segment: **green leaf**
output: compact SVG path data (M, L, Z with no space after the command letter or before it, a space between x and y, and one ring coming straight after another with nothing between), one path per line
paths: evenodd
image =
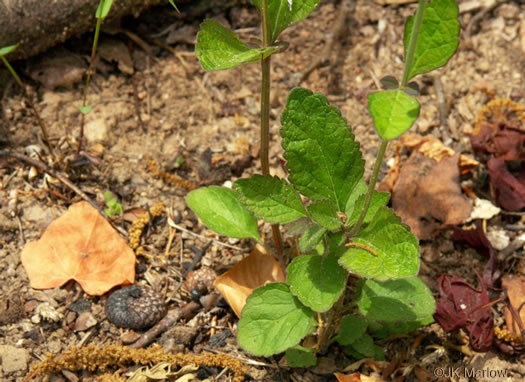
M317 246L321 240L323 236L327 231L326 229L318 225L314 225L305 232L301 237L299 241L299 248L302 253L310 252L313 248Z
M282 352L296 345L307 335L313 332L317 324L314 312L303 305L290 291L288 286L284 283L272 283L257 289L248 297L239 322L237 339L240 346L252 354L265 357Z
M315 9L319 2L319 0L268 0L268 12L270 24L270 36L272 43L276 41L281 32L291 25L305 18ZM256 6L260 11L260 0L253 0Z
M366 333L365 333L351 344L343 349L344 353L349 355L357 359L367 358L375 356L375 346L374 341L372 337Z
M235 188L240 194L242 203L259 218L263 218L266 222L275 223L286 224L301 218L307 216L300 197L290 184L276 177L268 176L255 175L250 178L237 180L235 183Z
M110 10L113 2L113 0L100 0L99 4L96 11L96 18L101 19L105 19L109 13Z
M180 12L177 7L174 1L175 0L168 0L169 2L180 15Z
M311 215L313 220L320 225L325 228L329 230L336 230L340 228L342 224L341 220L338 218L337 213L332 203L326 199L322 201L316 201L309 205L307 208Z
M341 345L349 345L365 334L368 326L368 322L362 317L354 315L348 315L341 321L339 333L336 337L337 342Z
M344 289L346 279L344 269L337 262L338 258L334 256L307 255L309 256L303 256L295 257L287 269L287 281L293 294L298 297L302 303L317 312L324 312L330 309L340 296Z
M364 219L363 223L369 223L373 219L379 208L383 207L387 205L390 198L390 194L383 192L379 193L374 191L371 199L370 204ZM346 213L348 219L346 224L350 227L354 225L357 221L360 215L364 205L366 194L362 194L357 200L353 206L349 206L347 203L347 208L351 207Z
M419 255L418 240L393 212L388 207L381 207L373 218L372 222L353 237L352 241L365 246L375 252L376 256L363 248L351 247L339 258L339 264L348 270L365 278L371 278L383 281L388 279L409 277L417 274L419 267Z
M398 137L410 128L417 118L419 114L420 105L416 99L408 95L400 89L396 90L389 90L372 93L367 96L368 102L368 109L373 119L375 128L381 138L387 140L391 140Z
M77 106L78 110L83 114L85 115L89 114L92 110L93 109L93 105L87 105L85 106Z
M253 49L241 41L236 34L224 27L215 20L206 20L201 25L201 29L197 36L196 54L202 66L206 70L219 70L232 68L245 63L257 62L280 49L274 46L265 48L257 48Z
M348 217L351 214L359 197L367 192L368 187L366 183L363 178L361 178L352 190L348 198L347 203L345 209L345 213Z
M305 217L306 218L301 218L297 220L286 225L287 234L291 236L299 236L303 234L309 229L314 226L314 224L309 218Z
M295 368L304 367L311 367L316 365L317 360L313 351L298 345L298 346L293 347L286 350L285 356L287 363L289 367L297 367Z
M357 297L356 302L361 313L367 317L371 321L370 325L372 330L380 332L381 336L396 333L405 333L425 324L429 323L433 321L432 315L434 314L436 307L434 299L430 290L418 277L410 277L410 278L380 282L372 280L360 280L357 290ZM372 324L372 320L378 322L379 326Z
M397 89L399 87L399 83L397 79L393 76L389 75L389 76L382 77L380 81L383 86L383 88L389 90L393 89Z
M257 222L255 218L240 202L239 194L232 190L224 187L212 186L197 189L190 192L186 197L186 201L188 205L195 213L209 228L218 233L226 236L238 238L252 238L260 242L261 238L258 232Z
M15 44L15 45L8 46L0 48L0 57L2 57L12 52L17 48L19 44Z
M456 0L434 0L426 6L421 27L416 46L414 62L409 74L409 79L418 74L429 72L446 64L446 63L457 49L460 26L458 18L458 8ZM410 37L414 22L414 16L411 16L407 21L405 28L404 41L406 58Z
M349 195L363 174L364 165L359 148L359 144L354 141L354 137L339 111L334 107L330 107L326 98L320 94L314 94L306 89L296 88L291 91L288 98L286 107L281 116L281 134L283 138L282 145L285 150L284 157L286 158L290 181L302 194L314 200L330 200L338 211L344 211Z

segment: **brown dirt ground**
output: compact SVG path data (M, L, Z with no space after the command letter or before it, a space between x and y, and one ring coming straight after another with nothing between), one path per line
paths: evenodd
M151 57L135 44L130 62L125 49L116 51L121 64L101 60L87 99L95 108L86 118L87 150L94 160L79 163L74 160L80 121L76 107L81 103L83 86L77 81L91 46L91 36L84 36L30 61L14 63L38 99L36 104L62 160L55 167L67 170L70 180L102 206L104 190L117 194L125 210L149 206L161 201L171 208L175 222L190 231L242 248L232 250L214 243L200 262L221 274L249 253L251 243L212 235L185 205L186 189L168 185L152 176L145 159L151 155L163 169L196 184L221 184L258 171L258 136L259 64L226 71L205 73L193 53L193 39L203 16L214 16L238 30L245 40L258 35L258 18L253 6L242 5L223 11L210 11L190 19L177 17L169 8L153 9L134 21L124 19L121 26L149 42ZM82 341L93 344L121 343L122 332L106 320L103 307L106 297L88 297L72 282L57 290L32 290L19 258L24 244L39 238L47 225L80 197L40 172L31 175L29 166L13 160L0 160L0 307L3 319L10 314L14 318L0 326L0 348L3 358L2 380L20 380L47 352L58 353ZM525 5L512 0L485 14L466 37L466 29L480 9L461 13L462 37L458 51L445 68L417 79L421 89L421 115L413 131L438 138L459 152L472 153L467 134L472 131L477 111L487 100L487 93L503 98L512 96L523 104L525 64ZM403 20L414 11L414 4L385 6L369 1L358 1L331 62L314 71L301 86L326 94L352 126L370 170L379 143L365 104L367 91L376 89L377 79L390 74L401 77ZM341 371L352 362L334 345L317 368L309 370L276 369L280 356L271 359L255 358L239 349L233 336L217 344L208 343L212 317L218 317L217 332L236 331L237 318L227 306L220 305L208 311L202 309L192 320L179 322L178 326L192 329L191 341L164 336L158 341L173 351L201 352L210 348L243 360L248 369L248 380L334 381L333 371ZM291 46L272 60L271 142L270 161L273 173L282 176L279 116L297 74L321 52L336 17L336 3L327 0L308 19L288 29L281 37ZM404 370L408 373L417 363L430 372L437 367L470 367L509 370L510 380L523 380L525 367L518 357L509 357L494 348L489 353L468 355L456 349L463 339L445 333L436 323L401 339L384 342L388 361L405 354ZM168 257L164 257L169 231L165 216L148 231L143 244L149 256L137 258L142 270L136 280L164 291L170 308L190 301L189 293L182 287L183 263L193 259L192 245L201 249L208 241L178 230ZM0 149L25 153L42 150L36 120L19 90L3 71L2 118L0 122ZM475 251L452 244L446 231L434 240L421 243L422 262L421 277L435 293L437 275L450 272L477 285L473 270L481 271L486 263ZM77 314L67 308L77 299L87 300L97 324L93 330L75 331ZM446 98L448 129L440 125L433 75L440 77ZM501 267L507 273L525 273L521 247ZM6 349L26 348L21 365L8 372ZM36 307L46 301L59 316L56 321L39 318ZM100 42L109 41L124 49L130 40L125 34L103 34ZM489 228L499 228L520 218L500 215L488 222ZM202 368L196 380L212 380L220 370ZM420 334L428 334L415 351L406 351ZM50 381L76 380L71 374L56 373ZM93 380L95 374L86 371L75 373L83 381ZM382 373L369 364L360 368L365 374ZM169 49L152 44L153 39L170 42ZM386 160L393 156L396 144L390 144ZM152 38L170 26L173 32ZM501 313L495 308L498 326L502 323ZM176 159L183 157L185 162L176 169ZM429 344L444 350L437 355ZM512 239L522 232L506 232ZM217 380L228 380L228 371ZM129 224L117 220L117 224L127 228ZM465 6L473 1L458 1ZM420 360L432 353L434 358Z

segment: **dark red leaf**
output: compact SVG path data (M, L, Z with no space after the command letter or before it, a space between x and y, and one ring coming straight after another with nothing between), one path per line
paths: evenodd
M491 258L490 257L490 252L494 250L491 244L485 235L482 226L481 222L476 222L476 229L464 230L466 229L455 228L451 238L451 240L457 243L465 244L475 249L476 251L487 259Z
M486 351L491 347L493 339L493 321L490 307L481 307L490 302L489 301L487 290L482 280L480 278L481 290L477 290L471 285L459 277L451 275L441 275L438 279L438 287L441 297L438 299L436 312L434 315L435 320L442 326L445 331L449 332L463 328L468 332L470 339L470 344L473 349L477 351Z
M495 193L495 199L497 204L506 210L511 211L515 211L520 210L525 207L525 176L523 167L519 177L517 178L510 172L505 161L500 158L492 158L487 162L487 166L491 183Z

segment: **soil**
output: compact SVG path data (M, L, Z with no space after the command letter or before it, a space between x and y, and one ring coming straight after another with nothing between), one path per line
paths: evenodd
M67 174L70 181L103 207L105 190L114 193L126 212L163 202L171 212L171 220L188 231L177 229L172 242L168 243L170 230L166 216L156 219L142 238L145 255L137 257L137 281L164 293L169 309L191 302L191 290L185 289L183 274L197 251L214 239L196 268L208 267L221 274L251 252L251 242L218 237L201 224L184 202L188 187L212 184L227 185L240 177L259 172L259 65L254 64L226 71L203 72L193 52L196 30L205 17L213 17L237 31L246 41L258 35L258 14L252 5L241 3L227 9L208 9L203 15L182 7L182 17L175 15L169 7L153 8L136 20L123 19L118 34L102 33L100 51L104 53L88 91L87 102L95 107L85 118L86 144L77 156L83 86L82 77L93 38L88 34L25 62L14 62L36 100L36 107L46 125L58 158L55 162L42 143L36 118L21 92L5 72L0 72L2 87L0 130L0 149L35 157ZM0 334L1 380L18 381L48 353L59 354L74 344L121 344L134 332L120 330L106 319L103 306L108 296L88 297L74 281L53 290L32 290L19 257L25 243L38 239L50 222L62 215L70 204L83 199L60 182L28 164L0 156ZM420 90L421 116L412 131L437 138L458 152L473 155L468 136L473 130L477 113L490 97L510 98L525 104L525 4L509 0L476 19L484 6L476 7L477 1L460 1L462 33L458 51L443 69L417 78ZM334 46L331 59L314 71L300 86L322 93L343 113L360 143L368 169L372 168L379 141L366 107L366 95L379 87L379 79L387 75L402 76L402 42L404 20L415 11L415 4L379 5L387 2L359 1L346 22L345 31ZM221 300L211 307L197 307L194 317L177 321L177 333L156 340L171 352L220 352L241 360L247 369L246 380L335 381L334 371L341 372L355 362L334 345L313 369L278 368L282 356L260 359L242 351L235 341L237 317ZM366 362L349 369L378 377L390 366L386 380L427 380L438 367L508 370L508 382L525 378L525 365L518 355L507 355L494 346L488 353L474 353L463 347L465 335L447 334L435 323L406 336L382 342L387 362ZM325 1L307 19L286 30L280 38L291 43L288 49L272 58L271 142L270 161L272 175L285 176L279 132L279 117L290 89L297 85L297 78L322 51L337 15L337 3ZM436 279L442 273L452 273L478 286L475 272L481 273L487 261L473 250L450 242L450 230L431 240L421 242L421 277L437 296ZM489 230L502 230L512 240L524 232L505 229L506 224L519 222L519 217L501 214L486 223ZM195 373L195 380L231 380L232 371L203 366ZM501 266L503 273L525 273L522 248L518 248ZM67 371L54 373L51 381L93 380L101 372ZM154 159L160 169L187 181L171 186L147 166L148 157ZM441 122L434 80L440 78L445 96L446 126ZM486 198L491 198L486 185L473 190ZM497 305L493 310L499 327L504 321ZM389 146L385 163L395 155L396 143ZM117 217L115 224L127 230L131 224ZM78 321L84 311L93 325ZM486 177L486 170L482 165L475 176ZM146 46L134 43L130 36L142 39ZM222 338L210 336L212 325ZM41 304L47 303L47 314L42 313ZM270 239L269 227L262 228ZM385 164L381 177L389 170Z

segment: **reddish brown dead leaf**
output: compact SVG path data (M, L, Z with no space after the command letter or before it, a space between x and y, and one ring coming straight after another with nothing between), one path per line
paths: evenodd
M491 101L482 107L477 116L476 125L472 135L470 137L474 152L478 155L487 154L507 160L521 160L525 159L525 152L523 149L525 141L525 131L522 126L525 122L525 107L509 99L496 99Z
M81 202L71 206L65 214L50 224L40 240L26 244L21 256L22 263L28 275L31 287L37 289L43 289L60 287L70 280L76 280L85 292L91 295L101 295L117 285L133 284L135 276L135 254L126 243L103 217L91 206L86 202Z
M413 233L420 239L429 239L437 235L440 230L447 226L453 226L463 223L470 215L472 208L472 202L462 194L459 183L458 154L445 158L438 163L417 152L413 152L409 159L401 168L399 178L393 189L392 198L392 207L405 224L409 225Z
M525 324L525 307L522 307L519 313L518 310L523 303L525 303L525 279L521 276L507 275L502 278L502 287L506 289L511 305L518 314L523 324ZM505 318L507 329L514 334L521 337L521 333L518 325L512 316L509 309L505 307Z
M217 278L214 285L232 308L239 318L247 298L257 288L271 282L285 282L285 276L278 262L270 255L266 251L262 246L257 245L250 255L241 261L227 272Z
M490 307L481 307L489 302L487 289L480 278L481 290L477 290L471 285L457 276L445 274L438 277L438 289L441 297L437 300L436 312L434 315L435 320L442 326L445 331L450 332L463 328L468 332L471 346L475 351L488 351L492 344L494 331L492 315Z
M441 141L436 138L429 136L422 137L414 134L406 134L400 137L400 142L407 147L416 150L427 157L435 160L439 163L442 159L453 156L457 153L452 149L444 145ZM467 155L461 154L459 158L459 165L461 173L464 174L472 170L478 166L479 162Z
M525 207L525 166L522 165L520 173L516 178L509 170L507 164L502 158L492 158L488 160L487 165L491 184L494 191L496 204L508 211L517 211Z

